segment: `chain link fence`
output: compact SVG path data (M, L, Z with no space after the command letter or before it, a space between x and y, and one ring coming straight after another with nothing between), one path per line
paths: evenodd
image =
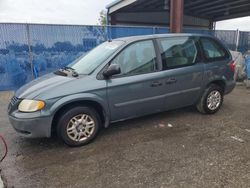
M20 87L26 83L38 77L62 67L66 66L71 62L96 46L107 40L122 37L140 35L169 33L169 29L165 27L150 27L128 26L93 26L59 25L22 24L0 24L0 91L7 90L14 90ZM250 45L249 32L225 31L215 31L203 30L185 29L184 32L189 33L202 33L215 36L223 41L229 48L233 50L237 49L243 52L248 50ZM237 44L237 37L238 41L238 47Z

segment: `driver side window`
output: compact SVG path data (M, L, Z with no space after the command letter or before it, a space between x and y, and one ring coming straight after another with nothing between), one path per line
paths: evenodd
M129 46L122 51L119 55L115 57L111 64L119 64L121 69L121 74L117 75L120 76L129 76L133 75L142 74L153 72L156 70L156 55L153 42L151 40L147 41L143 41L137 42Z

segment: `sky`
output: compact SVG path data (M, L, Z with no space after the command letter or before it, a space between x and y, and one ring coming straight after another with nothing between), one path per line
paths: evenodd
M216 29L225 30L223 29L228 30L234 30L238 29L242 31L250 31L250 16L247 17L239 18L228 20L223 21L219 22L216 23Z
M37 23L60 24L66 24L89 25L94 25L98 23L99 14L101 10L105 9L106 5L114 1L112 0L0 0L0 23L4 22L8 22L13 23L13 22L24 23Z
M0 0L0 23L36 23L59 24L94 25L98 23L99 14L101 10L105 10L106 5L114 1L115 0ZM219 22L216 25L216 29L227 30L235 30L237 29L245 31L250 31L250 17L241 18Z

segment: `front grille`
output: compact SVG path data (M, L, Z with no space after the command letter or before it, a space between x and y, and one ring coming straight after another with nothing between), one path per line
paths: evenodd
M13 96L10 102L11 105L13 106L17 103L18 99L16 96Z
M8 107L8 111L9 113L15 109L16 109L18 104L20 100L15 96L13 97L12 97Z

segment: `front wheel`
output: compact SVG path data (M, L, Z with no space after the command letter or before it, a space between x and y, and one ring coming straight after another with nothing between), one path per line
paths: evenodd
M211 84L205 91L196 107L199 112L206 114L213 114L217 112L219 110L223 103L223 90L220 86L213 84Z
M85 107L77 106L79 107L75 107L68 110L63 113L59 119L57 126L57 133L58 135L67 145L72 146L82 146L87 144L96 137L97 134L100 126L100 117L98 113L93 109L89 107Z

